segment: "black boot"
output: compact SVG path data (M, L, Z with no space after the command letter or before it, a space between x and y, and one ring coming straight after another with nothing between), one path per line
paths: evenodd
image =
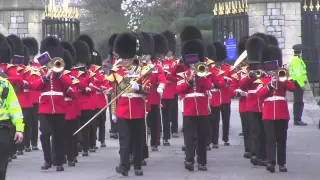
M152 146L151 149L153 151L158 151L158 150L157 146Z
M198 166L198 170L201 171L207 171L207 167L208 166L199 164Z
M177 133L172 133L172 137L175 138L179 138L179 134Z
M64 171L64 167L62 166L57 166L56 169L57 173L58 172Z
M43 163L45 164L41 166L42 171L43 170L47 170L52 167L52 164L50 163Z
M279 165L279 171L282 172L287 172L288 170L285 165Z
M230 143L228 142L224 142L224 146L230 146Z
M306 123L302 121L296 121L295 120L294 125L299 126L307 126L307 123Z
M252 156L250 161L252 165L253 164L255 166L259 165L258 164L258 158L256 156Z
M213 144L212 147L214 149L218 149L219 147L219 145L217 144Z
M258 159L258 166L267 166L267 160Z
M73 161L74 162L70 161L68 163L69 168L70 167L74 167L75 166L75 162Z
M142 160L141 165L143 166L147 166L147 162L144 160Z
M184 146L182 146L181 150L182 148L182 151L185 151L186 147Z
M106 147L106 145L104 141L100 143L102 144L99 146L103 148Z
M25 152L31 152L31 148L29 147L25 147Z
M85 156L89 156L88 152L83 152L82 156L87 157Z
M271 164L267 164L266 169L268 171L272 173L276 172L275 171L275 165Z
M211 151L211 149L210 145L207 145L207 151Z
M17 159L17 154L13 154L11 157L11 159Z
M186 170L190 171L194 171L194 163L189 161L185 161L184 163L185 167Z
M134 172L135 170L135 175L138 176L143 176L143 172L142 169L135 169Z
M36 146L33 146L32 149L34 151L36 151L40 149Z
M170 146L170 142L167 140L163 140L163 146Z
M118 139L118 133L110 133L110 138L114 139Z
M22 151L17 151L17 155L24 155L24 152Z
M122 174L122 176L128 176L128 169L122 165L118 165L116 168L116 172L120 174Z
M243 158L250 159L251 157L251 153L249 152L245 152L243 156L245 157Z

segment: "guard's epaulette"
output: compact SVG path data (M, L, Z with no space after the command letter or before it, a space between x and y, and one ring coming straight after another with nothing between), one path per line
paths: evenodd
M180 72L182 73L177 73L177 76L179 76L183 78L185 78L186 72Z
M247 68L244 68L240 70L240 72L247 73L248 73L248 72Z
M15 67L17 65L11 64L7 64L7 69L12 68L10 67Z
M119 66L116 66L112 67L111 71L115 72L119 70Z
M77 78L78 78L83 74L85 73L82 71L78 71Z
M256 80L252 83L256 83L261 84L264 83L259 79Z
M207 66L208 65L214 64L214 61L208 58L208 60L206 62Z
M90 72L90 78L96 75L96 73L92 72Z
M226 72L220 69L217 70L219 70L218 75L219 76L223 74L224 73Z
M40 75L42 74L38 71L33 71L32 69L31 74L32 75L42 76Z
M104 81L107 81L114 82L114 80L115 80L113 75L112 74L110 75L105 76Z
M25 69L19 66L17 68L17 72L24 70ZM32 69L29 69L26 67L25 73L31 70Z
M72 72L68 70L64 70L63 75L65 75L70 73Z
M78 79L74 78L72 81L73 86L74 84L78 84L80 81Z
M91 65L94 67L93 72L95 72L99 70L100 68L101 70L101 66L95 65Z
M235 73L230 76L237 80L239 80L239 78L237 74Z

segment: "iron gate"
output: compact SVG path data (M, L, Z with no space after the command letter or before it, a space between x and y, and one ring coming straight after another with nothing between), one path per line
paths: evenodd
M320 78L319 77L319 66L320 58L319 54L320 48L320 4L318 5L317 6L318 2L317 0L304 0L301 5L302 9L301 11L302 13L302 20L301 24L302 30L302 44L303 44L305 48L303 52L303 58L306 64L307 68L309 82L314 83L315 83L319 82Z
M248 16L247 14L248 6L246 1L234 1L232 2L227 2L215 4L213 12L214 12L214 15L212 19L213 24L213 42L219 41L225 43L226 39L233 38L237 40L244 36L248 36L249 32Z
M42 22L42 35L44 39L47 36L55 36L62 40L68 41L71 42L75 41L76 39L80 34L80 22L78 19L60 18L56 18L46 17Z

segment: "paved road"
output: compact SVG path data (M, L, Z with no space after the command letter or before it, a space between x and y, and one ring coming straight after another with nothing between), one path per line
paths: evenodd
M316 180L320 179L318 175L320 162L320 131L316 129L315 123L320 116L319 108L313 105L306 105L306 110L303 119L311 125L304 127L295 127L291 125L289 130L287 166L290 172L286 173L281 173L277 172L274 174L267 173L264 168L253 168L248 161L242 157L243 149L243 143L238 135L240 131L240 121L237 109L237 103L233 101L232 110L232 119L230 136L231 147L220 146L220 149L214 150L208 153L208 172L200 172L196 171L191 173L186 171L183 165L184 155L180 148L183 143L182 135L179 139L171 140L172 147L160 147L160 152L150 152L150 158L148 161L148 166L144 168L144 176L140 177L135 177L131 171L127 179L158 180L271 180L303 180L301 179ZM55 169L45 172L40 170L43 160L41 152L32 152L20 157L9 165L9 170L7 180L107 180L126 179L115 173L115 165L119 162L118 147L118 142L115 140L107 140L108 147L104 149L100 149L97 153L92 154L88 157L80 157L77 166L73 168L66 167L64 172L55 172Z

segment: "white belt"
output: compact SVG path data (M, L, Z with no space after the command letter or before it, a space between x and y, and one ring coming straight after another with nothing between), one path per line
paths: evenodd
M29 92L31 90L27 89L23 89L23 92Z
M190 94L186 94L185 97L185 98L198 97L204 97L205 96L204 93L188 93Z
M220 90L221 89L214 88L209 91L214 92L219 92Z
M257 93L257 90L248 90L248 93L253 93L251 94L256 93Z
M96 94L104 94L101 92L96 92Z
M68 101L72 101L72 98L68 97L64 97L66 98L63 100Z
M121 95L121 97L134 98L141 98L144 96L142 94L132 93L125 93Z
M264 99L265 103L267 101L273 101L282 100L286 100L286 98L281 96L274 96L270 97Z
M63 93L61 92L51 91L47 91L49 92L45 92L41 93L41 96L63 96Z

